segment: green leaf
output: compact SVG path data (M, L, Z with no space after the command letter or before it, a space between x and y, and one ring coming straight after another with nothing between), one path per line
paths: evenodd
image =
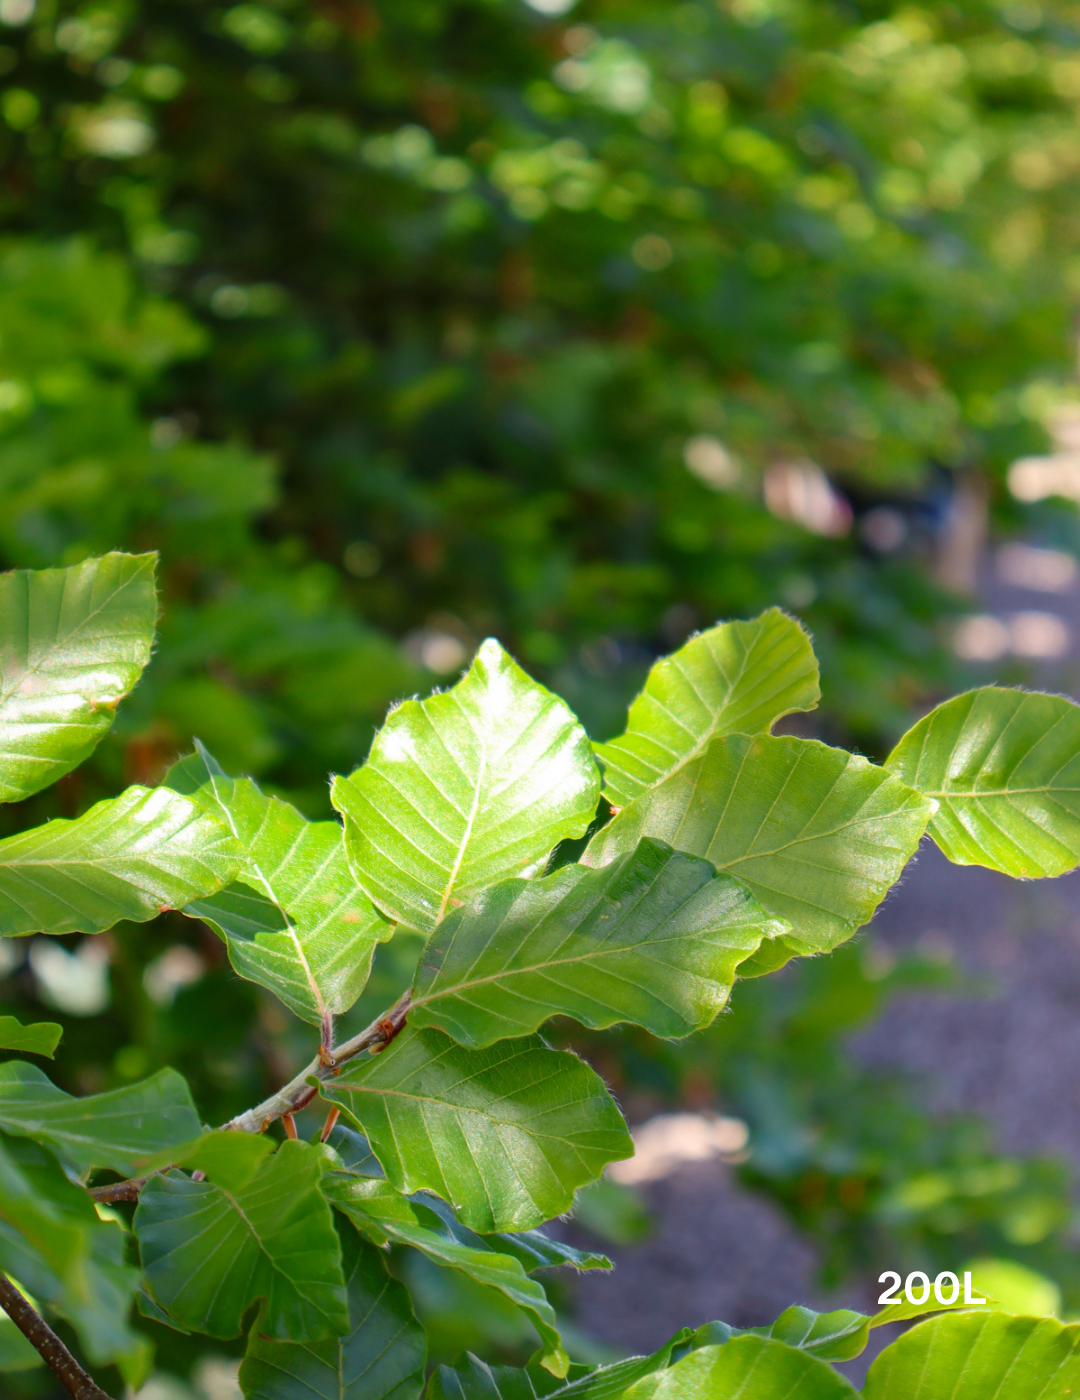
M63 1032L62 1025L50 1022L39 1022L23 1026L14 1016L0 1016L0 1049L42 1055L52 1059Z
M751 1335L741 1335L720 1346L700 1348L668 1368L648 1375L625 1391L626 1400L856 1400L856 1390L832 1366L805 1351L787 1346L781 1342ZM939 1392L934 1400L945 1400Z
M533 1363L525 1368L491 1367L470 1353L454 1368L441 1365L431 1378L424 1400L534 1400L538 1397L548 1397L552 1400L619 1400L634 1382L669 1365L673 1356L692 1343L690 1329L683 1329L651 1355L632 1357L601 1368L572 1365L567 1379L562 1383Z
M695 1345L702 1346L724 1343L736 1336L752 1335L772 1339L831 1362L849 1360L861 1354L867 1345L870 1329L940 1311L962 1311L971 1306L959 1300L952 1304L940 1304L931 1296L922 1306L904 1301L888 1306L871 1316L847 1309L820 1314L798 1304L788 1308L770 1325L741 1329L717 1322L705 1324L694 1335Z
M570 863L543 880L507 880L477 895L466 907L449 915L433 934L420 960L408 1018L413 1026L436 1026L463 1044L483 1047L503 1038L530 1034L552 1015L565 1014L597 1030L621 1021L642 1025L656 1036L679 1037L707 1025L727 1002L738 964L755 951L762 940L789 932L787 924L772 918L743 885L715 872L710 862L675 851L663 843L646 838L633 850L595 871Z
M138 786L127 789L120 797L99 802L76 820L55 820L0 841L0 936L18 936L40 931L51 933L100 933L122 920L141 922L215 892L235 877L242 853L237 842L220 823L187 798L164 789L149 790Z
M99 1219L89 1195L69 1180L54 1156L37 1143L0 1137L0 1268L75 1327L85 1352L96 1365L116 1361L138 1367L148 1344L129 1328L127 1321L139 1274L125 1262L125 1235L116 1223Z
M712 741L703 754L629 805L593 839L582 858L587 865L604 866L648 835L700 857L748 885L762 903L792 925L792 933L763 946L772 955L783 943L793 956L831 950L867 922L918 846L930 815L930 803L895 777L861 757L806 739L736 735Z
M299 1017L313 1024L349 1009L366 985L375 945L391 936L394 929L357 886L346 857L341 827L335 821L309 822L297 809L275 797L266 797L250 779L229 779L200 744L197 754L170 772L165 781L169 787L186 792L228 827L245 852L241 883L187 906L183 912L211 924L226 942L233 967L240 975L271 990Z
M170 1147L139 1160L138 1169L140 1173L154 1172L170 1166L184 1167L203 1172L210 1181L234 1192L244 1188L277 1144L271 1138L237 1131L218 1130L204 1133L190 1142Z
M323 1189L329 1200L377 1244L394 1243L410 1245L441 1265L458 1269L481 1284L497 1290L528 1315L540 1337L544 1352L544 1365L556 1375L565 1375L569 1362L561 1342L555 1314L540 1283L530 1278L519 1259L500 1249L501 1236L482 1237L461 1226L443 1202L420 1196L410 1199L400 1194L387 1181L335 1173L325 1177Z
M346 1227L342 1239L343 1266L349 1310L349 1330L341 1337L305 1344L276 1341L262 1335L262 1311L255 1320L238 1381L246 1400L417 1400L423 1390L426 1349L425 1332L414 1317L408 1292L403 1285L389 1276L382 1254Z
M207 1181L196 1181L175 1170L153 1179L142 1189L134 1223L147 1284L154 1300L179 1326L220 1338L237 1336L246 1310L259 1299L266 1299L259 1327L266 1336L279 1341L309 1341L346 1334L350 1327L338 1241L329 1207L319 1189L320 1178L331 1162L330 1155L303 1142L285 1141L241 1190L231 1191Z
M985 866L1016 877L1032 878L1062 875L1080 862L1080 706L1059 696L987 687L953 698L927 715L903 737L887 760L887 768L937 804L928 830L945 855L956 864Z
M437 1031L406 1028L379 1056L352 1059L337 1078L319 1085L323 1096L344 1109L363 1130L391 1182L406 1195L426 1188L452 1203L463 1223L480 1233L529 1229L570 1209L576 1189L599 1177L606 1163L632 1155L634 1146L621 1116L598 1076L574 1055L549 1049L538 1037L502 1042L481 1051L464 1047Z
M0 573L0 802L18 801L48 786L83 761L110 728L117 703L132 689L150 658L156 617L154 574L156 556L113 553L67 568Z
M148 1156L183 1145L200 1134L200 1123L185 1080L174 1070L166 1068L140 1083L95 1095L76 1098L55 1087L38 1067L19 1061L0 1064L0 1129L14 1136L29 1137L51 1148L80 1173L103 1167L128 1176L137 1172Z
M1052 1318L1020 1317L989 1309L981 1311L942 1315L915 1326L887 1347L871 1365L863 1391L865 1400L935 1400L955 1396L970 1400L1062 1400L1080 1393L1080 1325L1065 1325Z
M561 839L582 836L596 813L600 777L583 728L563 702L528 677L493 639L483 643L467 675L449 691L422 701L407 701L392 713L374 741L367 763L348 778L335 778L331 798L346 819L346 842L353 870L367 894L390 917L425 932L434 928L446 913L483 888L536 866Z
M701 753L711 739L734 733L755 733L769 730L775 721L790 712L812 710L820 700L819 673L810 638L797 620L772 607L755 619L720 624L692 638L682 648L653 665L644 688L630 707L626 732L614 741L593 746L604 768L604 796L616 807L624 806Z

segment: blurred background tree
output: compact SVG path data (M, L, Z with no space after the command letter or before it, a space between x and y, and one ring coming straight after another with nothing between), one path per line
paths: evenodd
M481 636L494 634L580 711L598 740L616 732L649 663L697 627L780 602L814 630L828 705L813 729L880 753L934 693L956 682L949 622L966 607L985 523L1073 544L1076 518L1037 483L1010 494L1009 464L1040 449L1074 391L1074 313L1080 290L1080 4L962 0L922 7L879 0L531 0L282 0L221 6L202 0L0 0L0 565L42 567L117 546L163 550L164 611L160 651L109 745L49 797L68 815L124 780L154 781L195 729L230 769L250 771L320 815L326 770L353 767L390 702L456 674ZM970 1249L997 1250L1018 1197L1048 1192L1064 1231L1068 1185L1034 1164L970 1204L963 1183L994 1151L959 1127L939 1130L906 1101L885 1137L852 1107L884 1092L839 1053L839 1036L892 988L842 960L752 988L712 1039L660 1051L625 1040L610 1076L651 1106L680 1100L690 1079L746 1116L762 1149L746 1171L824 1242L832 1281L880 1260L941 1258L934 1223L951 1200ZM65 1012L73 1061L95 1064L93 1089L136 1077L172 1057L224 1119L289 1067L294 1029L230 974L214 939L165 922L70 946L60 959L10 952L3 995L12 1005L42 996ZM1033 1260L1073 1287L1059 1231ZM178 1375L193 1364L180 1339L158 1339ZM475 1315L430 1285L441 1317ZM511 1351L521 1341L496 1318L487 1331ZM903 1187L937 1173L943 1195ZM808 1121L824 1135L799 1157ZM1052 490L1080 497L1067 473Z

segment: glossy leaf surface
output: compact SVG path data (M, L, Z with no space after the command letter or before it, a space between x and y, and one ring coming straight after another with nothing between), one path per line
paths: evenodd
M583 728L564 703L526 675L495 641L485 641L466 676L449 691L422 701L408 701L392 712L374 742L367 762L348 778L335 778L331 797L346 819L346 840L353 869L366 892L388 916L423 931L431 931L446 913L482 888L534 866L563 838L581 836L594 816L599 796L599 774Z
M24 1025L11 1015L0 1016L0 1050L39 1054L52 1059L63 1033L63 1028L59 1024L45 1021Z
M227 944L231 963L239 974L275 993L295 1014L312 1023L349 1009L366 984L375 944L389 937L394 929L359 888L348 866L341 828L335 821L310 822L292 805L264 794L250 779L230 779L200 745L199 752L172 770L165 780L169 787L187 793L227 826L244 851L240 881L206 899L193 902L183 911L212 925Z
M254 1322L239 1376L240 1387L247 1400L417 1400L423 1390L426 1343L425 1332L414 1316L407 1289L388 1274L382 1253L348 1229L342 1239L343 1268L349 1311L349 1330L343 1336L302 1344L271 1340L263 1334L261 1311Z
M1080 862L1080 706L1062 697L985 686L939 705L902 738L885 766L937 803L928 830L944 853L953 863L985 866L1018 877L1032 878L1062 875Z
M625 805L700 753L711 739L728 734L766 732L776 720L789 713L814 709L820 699L819 674L810 639L798 621L773 607L753 620L726 622L695 636L675 653L655 663L643 690L631 706L624 735L594 747L604 769L604 796L617 808Z
M485 1046L503 1038L530 1034L552 1015L566 1014L595 1029L626 1021L643 1026L657 1036L680 1037L711 1022L728 998L738 964L755 951L762 939L786 933L788 926L770 915L742 884L715 873L711 864L647 838L632 851L597 870L570 863L544 879L505 881L480 894L464 908L448 916L432 936L422 956L414 984L410 1024L437 1027L465 1045Z
M394 1243L412 1246L440 1265L458 1269L481 1284L495 1289L528 1315L536 1329L544 1350L544 1364L556 1374L564 1375L570 1362L562 1346L555 1313L541 1284L529 1276L519 1259L499 1249L500 1236L483 1237L461 1226L446 1206L432 1197L417 1196L411 1199L397 1192L388 1181L334 1174L327 1176L323 1186L328 1199L377 1244Z
M743 1334L720 1346L709 1346L694 1351L670 1367L644 1377L625 1392L626 1400L855 1400L856 1390L831 1365L806 1352L766 1338Z
M598 1076L571 1053L552 1051L538 1037L502 1042L481 1051L461 1046L439 1031L407 1028L379 1056L352 1059L337 1078L320 1085L323 1096L343 1108L364 1131L389 1180L403 1193L429 1189L451 1204L464 1224L481 1233L531 1228L569 1209L576 1189L597 1178L607 1162L632 1155L633 1144L622 1118Z
M101 932L124 920L144 923L166 909L181 908L196 898L208 896L235 878L242 851L225 827L191 800L163 788L152 790L135 786L114 799L99 802L76 820L59 819L0 841L0 935L11 936L33 933Z
M110 727L117 703L132 689L150 658L157 610L154 582L155 556L114 553L67 568L0 573L0 802L17 801L47 786L85 760Z
M147 1157L183 1145L200 1134L200 1123L186 1083L176 1071L167 1068L140 1083L94 1095L74 1098L53 1085L40 1068L18 1060L0 1065L0 1129L14 1136L29 1137L50 1147L80 1172L106 1167L125 1175L134 1174Z
M147 1283L155 1302L182 1327L225 1339L238 1334L245 1311L260 1298L265 1300L260 1323L261 1333L276 1340L302 1342L346 1334L350 1327L338 1238L329 1208L318 1187L329 1157L307 1143L286 1141L241 1190L234 1191L175 1172L153 1178L141 1191L134 1223Z
M958 1315L945 1314L921 1323L895 1340L871 1365L863 1391L866 1400L937 1400L954 1396L966 1400L1069 1400L1080 1392L1080 1325L1064 1325L1052 1318L1019 1317L995 1310L982 1310Z
M704 754L631 804L593 839L583 857L586 864L602 865L634 847L645 835L661 839L675 848L703 857L749 886L764 905L792 925L792 933L764 947L772 953L781 942L793 955L831 950L868 921L916 849L930 815L930 803L893 776L862 758L808 739L737 735L712 741Z

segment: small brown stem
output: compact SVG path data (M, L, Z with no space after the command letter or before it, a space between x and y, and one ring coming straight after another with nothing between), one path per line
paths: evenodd
M95 1202L103 1204L125 1201L136 1201L142 1188L151 1176L142 1176L94 1188L89 1191L91 1197Z
M336 1124L340 1114L340 1109L336 1106L331 1106L327 1114L327 1116L320 1134L320 1140L323 1144L327 1141Z
M0 1305L8 1316L36 1349L65 1390L76 1400L111 1400L106 1392L98 1386L36 1310L28 1303L19 1290L0 1272Z
M294 1141L298 1139L298 1134L294 1118L291 1113L286 1113L282 1115L282 1121L287 1138Z
M255 1107L244 1112L223 1126L227 1130L261 1133L276 1118L299 1111L316 1097L318 1089L307 1082L312 1078L325 1082L336 1076L343 1063L366 1050L377 1052L385 1048L404 1027L411 1002L410 992L406 991L391 1009L371 1023L367 1028L333 1051L329 1063L324 1062L325 1049L320 1045L320 1054L278 1092Z

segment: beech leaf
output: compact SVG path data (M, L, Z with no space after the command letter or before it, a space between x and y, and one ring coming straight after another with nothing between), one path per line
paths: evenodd
M89 756L111 725L118 702L132 689L150 658L157 610L154 580L156 556L113 553L66 568L0 573L0 802L18 801L50 785Z
M142 1188L134 1223L147 1284L154 1301L180 1326L221 1338L237 1336L246 1310L259 1299L265 1300L260 1323L262 1333L273 1340L301 1342L346 1334L350 1327L339 1245L330 1210L319 1189L320 1177L331 1163L329 1154L300 1141L286 1141L263 1163L243 1188L231 1191L207 1181L197 1181L176 1170L153 1178Z
M931 812L930 803L891 774L856 755L813 741L785 737L736 735L711 741L704 753L632 803L594 837L582 859L588 865L604 866L649 835L702 858L746 884L766 908L791 923L792 932L761 947L778 966L783 954L800 955L832 950L869 920L919 844Z
M1016 877L1031 878L1062 875L1080 863L1080 707L1066 698L987 686L959 696L937 707L903 737L885 763L893 773L936 803L929 830L936 843L954 864L985 866Z
M262 1310L253 1324L239 1375L239 1385L247 1400L418 1400L423 1388L426 1351L426 1333L414 1317L407 1289L389 1276L382 1252L360 1239L347 1225L342 1237L342 1258L349 1314L349 1330L340 1337L305 1343L272 1340L264 1334Z
M366 985L375 946L395 931L358 886L348 866L341 827L334 821L310 822L294 807L276 797L264 795L252 780L229 778L200 744L196 755L173 768L165 780L169 787L186 793L226 825L244 852L239 883L187 906L183 911L210 924L226 942L233 967L240 975L272 991L297 1015L311 1024L347 1011Z
M562 701L534 681L492 639L484 642L466 676L448 692L420 701L408 701L392 712L376 738L366 763L348 778L335 778L331 798L345 818L347 847L353 870L367 894L388 916L421 931L431 931L446 913L486 886L535 866L561 839L582 836L596 813L600 777L584 729Z
M576 1189L598 1178L607 1163L633 1155L633 1144L620 1113L598 1076L572 1053L551 1051L538 1037L506 1041L482 1050L463 1047L437 1030L406 1028L380 1055L350 1060L337 1078L319 1084L324 1097L344 1109L361 1128L392 1184L406 1194L426 1188L451 1203L464 1225L481 1233L529 1229L570 1209Z
M222 824L189 799L163 788L151 790L135 785L116 798L101 801L75 820L58 819L0 841L0 936L18 936L40 931L54 934L103 932L122 920L145 922L167 909L181 908L196 898L211 895L234 878L243 852Z
M775 721L790 712L812 710L820 700L819 674L810 639L800 623L775 607L752 620L725 622L693 637L676 652L653 664L644 688L630 707L626 732L615 740L594 746L604 770L604 797L620 808L697 756L712 738L732 733L755 733L769 730Z
M41 1069L19 1060L0 1064L0 1130L12 1135L31 1138L48 1146L80 1172L106 1167L127 1176L136 1173L146 1157L178 1148L200 1135L200 1123L185 1080L173 1069L164 1069L142 1082L94 1095L75 1098L53 1085Z
M412 1026L436 1026L464 1044L483 1047L503 1038L529 1034L554 1014L566 1014L597 1030L623 1021L641 1025L657 1036L681 1037L709 1023L726 1002L738 967L763 940L788 932L788 925L770 915L744 885L715 871L708 861L675 851L662 842L647 838L600 870L570 863L544 879L503 881L446 918L429 940L416 974L409 1017Z

